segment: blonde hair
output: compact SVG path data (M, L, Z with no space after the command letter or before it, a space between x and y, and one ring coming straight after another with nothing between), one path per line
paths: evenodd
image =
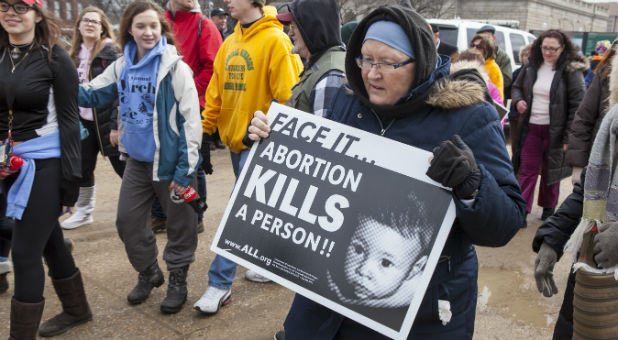
M97 40L94 46L90 61L102 50L105 45L106 38L109 38L113 41L115 37L108 18L102 10L93 6L89 6L80 13L74 25L73 32L73 36L71 48L69 53L76 66L79 64L79 54L83 40L83 37L79 29L79 26L83 17L87 13L95 13L99 14L101 27L102 30L100 39Z

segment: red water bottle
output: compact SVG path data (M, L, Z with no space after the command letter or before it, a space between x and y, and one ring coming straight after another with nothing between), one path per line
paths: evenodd
M190 186L188 186L185 192L180 196L172 189L170 193L170 199L175 203L182 203L183 201L189 204L198 214L203 212L207 209L207 205L205 201L200 198L196 190L195 190Z
M20 169L23 165L23 159L19 156L12 155L9 159L8 166L0 168L0 179L7 177L11 175L20 170Z
M9 170L14 171L18 171L23 165L23 159L19 156L12 155L10 158L9 165Z

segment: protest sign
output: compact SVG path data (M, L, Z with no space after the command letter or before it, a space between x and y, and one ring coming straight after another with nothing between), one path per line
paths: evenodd
M283 105L272 104L267 115L272 131L270 137L255 144L239 177L213 242L211 250L364 325L393 338L406 338L456 216L451 192L425 176L431 153L370 133L305 113Z

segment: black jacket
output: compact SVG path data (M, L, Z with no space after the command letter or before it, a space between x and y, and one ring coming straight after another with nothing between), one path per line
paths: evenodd
M442 55L446 55L450 57L458 53L458 49L457 47L446 42L440 40L440 42L438 46L437 52Z
M583 167L587 165L591 148L603 118L610 107L609 104L609 77L604 74L606 70L602 69L597 72L588 88L580 105L576 112L569 134L569 141L568 148L566 152L566 161L569 166L578 167ZM606 64L603 68L609 68L610 64Z
M557 65L555 74L550 89L550 98L549 151L547 155L547 186L556 183L571 174L571 168L566 165L563 144L568 144L568 132L577 109L585 93L584 73L588 66L586 58L565 61L562 65ZM533 87L537 78L537 67L529 62L522 69L519 75L513 84L511 93L513 102L515 106L520 100L524 100L528 106L528 110L523 114L519 116L519 129L516 140L512 140L513 150L513 165L517 174L520 163L521 150L525 141L528 131L533 98Z
M339 11L335 0L297 0L292 2L288 5L288 9L293 15L304 42L312 55L305 69L312 65L325 51L334 46L343 46L341 39Z
M581 182L575 184L572 192L563 202L558 209L555 214L546 219L544 223L539 227L533 240L532 246L534 251L538 252L542 243L548 244L551 248L555 250L559 259L563 254L563 248L581 220L583 213L583 205L584 183L586 170L582 171Z
M97 137L100 151L103 156L111 156L119 154L117 147L111 145L109 135L111 130L117 130L118 101L116 100L105 105L93 109L93 116L96 126ZM121 50L116 44L110 42L104 46L102 50L94 57L89 70L88 79L92 80L100 74L119 57L121 56Z

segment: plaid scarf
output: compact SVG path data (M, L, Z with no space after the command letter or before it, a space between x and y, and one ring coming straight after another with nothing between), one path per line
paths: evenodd
M618 221L618 172L616 168L618 160L618 105L614 105L604 117L594 142L587 167L584 188L583 215L581 221L565 246L565 253L570 253L575 257L581 246L584 234L588 232L598 223ZM617 268L596 269L582 263L575 263L574 270L584 267L589 271L607 273L613 271L618 278Z

